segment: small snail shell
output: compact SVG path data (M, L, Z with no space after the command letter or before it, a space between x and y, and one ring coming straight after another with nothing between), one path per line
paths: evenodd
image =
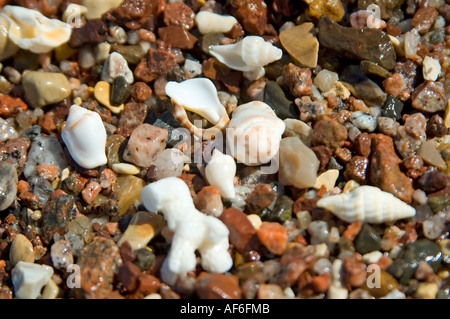
M245 38L236 43L224 45L213 45L209 47L209 53L230 68L235 70L247 72L243 75L252 80L256 80L258 78L263 76L265 72L263 66L278 60L282 57L282 50L276 47L259 36L246 36Z
M61 131L61 137L68 149L71 156L77 164L85 168L90 169L107 164L107 158L105 153L106 141L106 131L99 114L74 104L70 108L65 128Z
M416 212L414 208L391 194L373 186L365 185L356 188L350 193L324 197L317 202L317 206L328 210L341 219L347 222L359 221L379 224L377 223L389 222L414 216Z
M248 103L238 106L233 113L232 118L226 131L227 146L231 155L240 162L250 166L259 165L267 163L278 153L281 138L286 126L283 121L277 117L273 110L266 103L259 101L253 101Z
M46 17L38 11L18 6L5 5L0 14L10 22L8 35L10 40L22 49L28 50L34 53L46 53L66 42L70 39L71 33L71 26L57 19L50 19Z
M172 102L174 117L195 136L205 139L210 139L228 124L229 118L225 108L221 103L218 97L218 93L216 88L212 81L206 78L193 78L179 83L170 80L166 85L165 90L167 95L171 98ZM207 129L198 128L191 123L186 113L186 110L196 113L203 117L215 126Z
M234 178L236 173L236 164L234 159L230 155L226 155L222 153L218 150L214 149L210 160L205 168L205 175L208 182L211 186L214 186L220 189L222 197L227 198L235 198Z

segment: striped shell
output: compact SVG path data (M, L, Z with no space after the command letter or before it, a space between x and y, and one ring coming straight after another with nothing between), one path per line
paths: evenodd
M247 36L243 39L236 43L224 45L213 45L209 47L209 53L230 68L235 70L247 72L249 77L254 80L264 75L264 70L263 66L278 60L282 57L282 50L276 47L259 36Z
M372 223L376 224L395 221L399 219L408 218L415 215L415 209L390 193L383 191L377 187L366 185L357 188L347 194L342 194L321 198L317 203L317 207L323 208L331 212L339 218L349 223L357 221Z
M282 135L285 129L285 125L283 121L278 118L270 106L260 101L254 101L238 106L232 114L232 118L226 131L227 146L230 154L239 161L247 165L251 166L264 164L269 162L278 152Z
M170 80L166 85L165 90L167 95L172 99L172 111L175 118L194 135L200 138L207 139L212 139L227 125L230 120L225 108L221 103L218 97L218 93L216 88L212 81L206 78L193 78L179 83ZM215 126L206 129L200 128L191 123L186 112L186 109L200 115Z

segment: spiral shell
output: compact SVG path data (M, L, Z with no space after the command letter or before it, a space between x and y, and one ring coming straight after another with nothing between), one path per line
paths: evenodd
M230 154L239 161L247 165L252 166L268 163L278 152L282 135L285 129L285 123L277 117L273 110L266 103L259 101L253 101L248 103L238 106L233 113L232 118L226 131L227 146Z
M70 109L65 128L61 131L61 137L68 149L71 156L77 164L85 168L90 169L107 164L107 158L105 153L106 141L106 131L102 121L98 113L86 109L75 104L70 107Z
M373 186L366 185L358 187L349 193L336 195L322 198L317 202L317 206L328 210L341 219L349 223L357 221L372 223L376 224L395 221L399 219L408 218L414 216L416 211L413 207L407 204L391 194Z
M180 83L172 81L167 82L165 89L166 93L172 100L172 111L176 119L195 136L205 139L212 139L221 130L226 127L230 120L225 108L221 103L219 99L217 90L212 81L206 78L193 78ZM200 128L191 123L187 115L186 110L196 113L203 117L215 126L207 129Z
M263 76L265 72L263 66L278 60L282 57L282 50L276 47L259 36L247 36L240 41L236 43L224 45L213 45L209 47L209 53L230 68L236 70L245 72L243 75L252 80L256 80L258 78Z
M0 13L0 15L8 20L9 24L8 38L20 48L36 53L46 53L66 42L70 39L71 33L71 26L57 19L50 19L41 14L39 11L18 6L6 5Z

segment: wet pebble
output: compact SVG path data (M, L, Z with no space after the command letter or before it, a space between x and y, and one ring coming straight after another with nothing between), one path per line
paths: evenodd
M119 198L118 203L118 212L119 216L123 216L128 210L131 206L135 204L136 200L140 200L141 192L145 184L144 180L138 177L131 175L122 175L117 178L117 182L113 184L112 189L115 195Z
M131 87L130 85L123 76L117 76L113 81L111 89L111 94L110 101L113 106L119 106L127 101L127 100L131 95Z
M0 196L0 211L2 211L9 207L13 202L16 196L17 190L18 176L15 167L11 164L5 161L0 161L0 192L3 196Z
M74 257L72 253L72 246L69 240L59 240L52 244L51 249L51 257L53 266L58 269L67 269L68 266L74 264Z
M358 235L355 240L355 247L356 251L363 255L374 251L378 251L381 247L381 242L380 244L381 239L378 233L373 227L366 223L364 223Z
M272 253L278 255L282 254L286 246L288 240L288 236L285 229L282 225L277 222L263 222L261 226L257 231L257 235L263 245Z
M11 244L9 255L9 259L11 263L11 266L15 266L18 262L22 261L23 262L34 263L35 257L33 248L33 244L31 242L27 237L22 234L17 234Z

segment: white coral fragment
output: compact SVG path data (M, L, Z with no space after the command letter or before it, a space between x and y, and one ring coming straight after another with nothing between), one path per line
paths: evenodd
M179 275L184 275L196 268L196 251L198 250L201 256L201 265L206 271L223 273L229 270L233 264L231 257L228 252L229 244L228 238L229 232L228 228L217 218L203 214L196 209L187 184L182 180L176 177L168 177L145 186L141 193L141 198L146 209L152 212L162 212L169 229L174 232L170 250L162 266L161 275L163 281L169 284L174 284Z
M41 295L41 291L44 286L49 282L53 274L53 268L49 266L20 261L15 266L12 271L12 281L14 288L15 293L15 297L19 299L37 299Z

